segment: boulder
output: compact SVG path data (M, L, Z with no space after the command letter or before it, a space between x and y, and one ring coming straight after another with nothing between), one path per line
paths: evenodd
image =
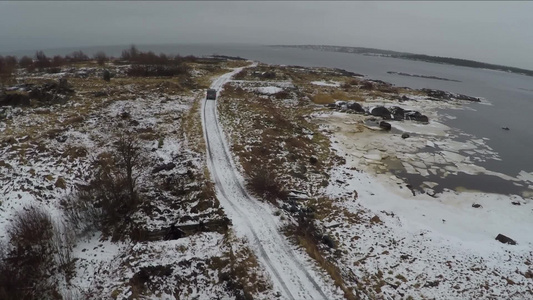
M61 78L60 80L59 78L58 89L63 90L69 90L70 88L70 87L66 78Z
M336 245L334 240L328 235L323 235L322 240L322 242L330 248L336 248Z
M517 243L516 241L502 234L498 234L496 238L495 239L500 242L506 244L512 245L516 245Z
M167 164L164 164L157 166L152 170L152 174L154 174L164 170L168 171L174 169L176 166L176 164L171 162Z
M103 80L109 82L111 78L111 75L109 71L108 70L104 70L103 73Z
M411 136L407 133L404 133L401 135L402 139L406 139L410 137Z
M374 116L378 116L381 117L386 120L390 120L391 118L391 112L386 108L382 106L378 106L371 109L370 113Z
M382 120L379 124L379 127L383 129L389 131L387 130L391 130L392 127L390 123L383 121Z
M396 106L391 108L391 114L393 115L393 119L396 120L401 121L399 120L404 120L405 116L405 111L403 108Z
M347 105L346 101L336 101L335 104L337 107L344 107L342 106L346 107L346 103Z
M346 105L347 109L360 113L364 113L366 111L363 108L359 103L355 102L351 102Z
M405 119L408 120L412 120L425 123L429 122L429 121L428 117L424 115L417 111L406 111L405 114Z
M472 203L472 207L475 208L481 208L483 207L479 204L474 203L473 205Z

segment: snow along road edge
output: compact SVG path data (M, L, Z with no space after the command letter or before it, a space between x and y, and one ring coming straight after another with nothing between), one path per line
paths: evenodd
M218 101L204 100L202 104L202 124L206 142L208 165L211 175L216 187L217 198L232 221L237 235L246 237L251 243L252 248L260 261L270 275L275 287L285 299L329 299L338 298L339 294L328 288L328 297L323 290L327 286L316 272L309 269L309 264L305 265L298 259L279 230L276 219L272 216L272 212L262 204L247 193L245 189L241 178L236 170L233 162L218 119L216 107ZM244 68L238 68L217 78L211 86L218 93L225 83L229 81L236 73L240 72Z

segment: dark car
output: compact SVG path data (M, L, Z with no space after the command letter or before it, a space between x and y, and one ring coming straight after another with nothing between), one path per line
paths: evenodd
M209 89L208 88L207 93L206 99L209 100L216 100L216 96L217 92L215 89Z

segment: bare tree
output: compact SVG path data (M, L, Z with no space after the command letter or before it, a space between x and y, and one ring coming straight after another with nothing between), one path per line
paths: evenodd
M73 62L80 62L89 60L89 58L83 51L79 50L77 51L73 51L75 52L71 53L71 58Z
M111 234L115 238L119 238L124 232L128 225L128 218L138 207L140 200L137 189L137 183L144 161L143 153L138 139L132 132L122 131L117 134L115 143L113 145L113 151L101 153L94 161L94 171L93 178L88 185L79 187L79 191L67 199L63 203L68 220L83 233L95 228L99 229L106 234Z
M124 60L135 60L138 58L139 52L135 45L131 45L130 48L131 49L123 50L122 53L121 58Z
M121 132L118 136L118 140L115 146L119 159L118 166L125 171L127 188L129 193L129 197L133 204L137 204L137 196L136 185L139 175L135 173L137 173L139 167L140 161L140 154L141 156L139 141L133 133L129 132Z

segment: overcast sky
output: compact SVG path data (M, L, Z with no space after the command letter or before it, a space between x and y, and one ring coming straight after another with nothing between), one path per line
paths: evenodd
M219 43L300 44L325 44L370 47L434 55L464 58L533 69L533 2L462 2L458 1L424 2L374 2L366 1L358 2L308 1L286 2L277 1L271 2L256 1L216 2L201 1L191 2L98 2L94 1L26 2L8 2L0 1L0 52L67 47L159 43Z

